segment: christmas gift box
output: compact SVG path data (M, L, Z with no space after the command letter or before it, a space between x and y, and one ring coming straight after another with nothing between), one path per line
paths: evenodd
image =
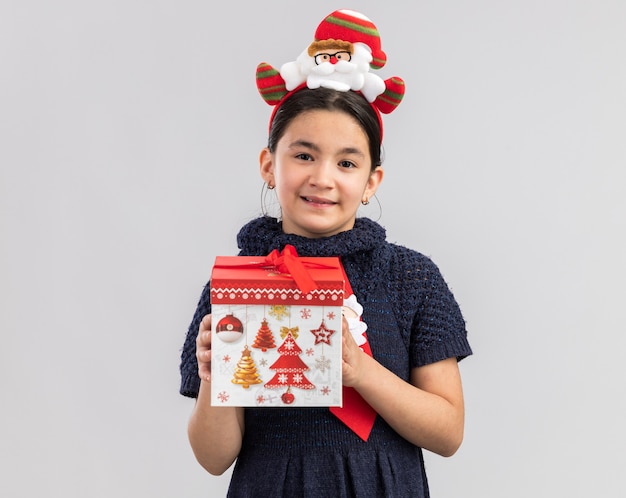
M251 406L262 407L313 406L338 407L342 405L341 359L342 327L342 308L344 296L344 273L339 258L298 257L293 247L287 245L282 252L274 251L266 257L220 256L216 258L211 277L212 326L211 403L215 406Z

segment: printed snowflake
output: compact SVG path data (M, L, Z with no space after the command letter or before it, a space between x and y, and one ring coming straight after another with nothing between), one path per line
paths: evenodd
M268 363L266 359L264 358L259 361L259 365L265 367Z
M278 377L278 382L281 384L286 384L288 381L288 376L285 374L280 374Z
M311 318L311 309L307 308L303 308L300 312L301 318L303 319L307 319Z
M327 319L330 321L334 320L335 316L335 313L332 311L331 311L327 313Z
M223 358L223 362L225 363L229 363L231 359L229 355L225 355Z
M308 348L307 350L306 348L305 354L308 356L312 356L314 355L314 351L313 348Z
M271 305L270 308L269 314L274 317L278 320L280 321L284 318L289 316L289 307L285 305Z
M271 404L276 402L278 401L278 397L270 393L264 396L264 401Z
M227 402L228 401L230 396L228 394L226 391L221 391L217 396L218 400L223 403Z
M315 364L316 368L322 372L326 372L325 371L330 369L331 363L330 359L329 359L322 355L322 356L318 358L315 360Z
M330 389L328 386L325 386L321 388L321 391L322 395L329 395L331 390Z
M303 378L302 374L298 373L295 373L293 376L293 381L295 384L299 384L303 382Z
M263 404L266 400L266 398L261 394L262 395L257 396L256 400L258 404Z

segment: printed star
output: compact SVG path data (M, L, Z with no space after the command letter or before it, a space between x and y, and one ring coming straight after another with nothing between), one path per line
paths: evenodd
M325 343L330 345L330 336L336 331L327 328L323 320L319 328L310 331L315 335L315 345L321 343Z

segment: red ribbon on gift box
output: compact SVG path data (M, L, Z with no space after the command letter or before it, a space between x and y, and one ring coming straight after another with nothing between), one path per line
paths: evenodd
M275 268L281 273L286 274L290 274L294 280L300 291L306 294L318 288L316 283L311 276L305 265L298 257L295 247L291 245L285 245L282 252L275 249L265 258L265 264Z
M214 268L245 269L255 268L268 270L272 270L282 275L291 277L300 291L305 294L318 289L318 285L310 274L309 269L324 269L337 268L337 265L333 266L307 261L300 259L294 246L290 245L285 245L282 252L275 249L267 256L262 260L244 263L222 263L214 265Z

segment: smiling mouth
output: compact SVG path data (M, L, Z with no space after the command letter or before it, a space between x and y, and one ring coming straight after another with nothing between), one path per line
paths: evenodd
M306 202L308 203L320 205L326 205L331 206L336 204L337 203L326 199L325 199L314 197L310 197L302 196L301 198Z

